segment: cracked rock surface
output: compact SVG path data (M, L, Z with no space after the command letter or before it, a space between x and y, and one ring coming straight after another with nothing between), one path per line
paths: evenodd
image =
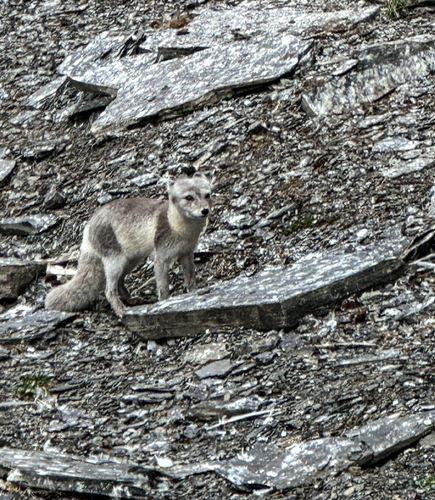
M209 498L254 499L260 493L271 499L397 498L408 500L433 498L434 475L434 338L435 282L432 257L434 200L434 124L433 21L428 4L390 16L384 2L351 3L347 0L233 2L222 0L131 2L11 1L0 3L0 255L2 262L24 268L25 287L0 299L0 451L0 497L50 499L85 498L83 484L96 486L90 493L113 494L113 482L100 490L92 478L62 479L63 487L54 493L50 481L12 462L20 454L30 467L29 453L40 460L64 457L89 473L95 467L118 469L119 496L200 500ZM287 271L311 255L343 255L343 261L392 240L417 241L399 274L364 289L339 290L321 312L305 309L294 326L214 325L190 337L143 339L118 320L103 297L92 308L79 314L52 314L42 309L46 293L75 272L83 226L98 207L118 197L165 197L167 177L193 168L214 179L214 208L195 257L199 290L205 301L215 287L225 290L233 282L251 284L273 268ZM142 59L145 73L171 67L186 75L186 62L221 61L230 61L237 48L247 64L228 68L244 79L221 85L225 73L214 74L206 93L154 110L161 95L152 89L143 94L154 118L140 114L132 129L109 125L104 134L94 133L128 87L138 93L134 80L124 82L124 68ZM151 308L158 307L151 261L127 277L128 288ZM172 302L188 300L177 265L171 274ZM95 79L108 70L118 83L84 80L96 63ZM273 72L250 79L255 60L259 69L268 57ZM185 88L175 90L167 78L167 95L192 92L187 79L179 78ZM308 464L305 477L287 462ZM30 268L30 263L42 263L46 274ZM120 485L124 472L131 482ZM312 453L303 463L302 452ZM204 74L197 85L205 87Z

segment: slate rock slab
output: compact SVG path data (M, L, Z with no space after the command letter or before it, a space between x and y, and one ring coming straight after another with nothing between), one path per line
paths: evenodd
M189 418L207 421L218 418L227 417L227 418L238 415L248 414L257 411L259 409L263 402L257 395L253 397L244 397L229 403L221 403L214 401L209 402L207 401L192 405L189 409L188 414Z
M366 445L372 450L373 454L369 461L372 464L379 462L394 453L416 442L434 428L435 424L435 412L431 411L413 415L413 418L396 414L389 416L377 421L371 422L364 426L346 433L346 436L354 440L358 440Z
M301 8L287 7L277 7L271 3L260 0L255 1L247 0L232 8L207 8L195 11L193 20L187 25L185 30L173 29L154 30L146 33L146 40L141 44L141 48L151 51L179 50L181 54L182 49L199 50L233 43L238 40L254 40L265 36L272 38L284 33L299 37L317 33L321 31L334 31L347 29L356 24L373 18L379 12L379 7L366 7L358 9L346 9L328 12L322 11L305 11Z
M389 162L391 164L387 167L381 167L380 172L384 177L391 178L396 178L411 173L419 171L432 166L435 162L435 147L424 147L424 145L420 145L420 147L416 147L412 152L413 158L407 158L405 154L397 153L395 152Z
M341 113L362 104L376 101L401 85L410 82L424 82L425 78L435 69L435 38L431 36L417 36L412 38L374 45L364 48L356 54L357 64L353 60L350 72L343 76L325 81L321 79L302 95L302 104L307 113L312 116ZM429 79L426 85L431 85Z
M375 16L380 8L372 7L326 12L307 12L293 8L281 8L258 1L248 1L230 9L203 9L195 13L194 19L184 30L174 29L145 30L138 36L112 31L103 32L91 43L68 56L58 69L74 85L84 91L116 97L91 127L94 135L109 135L125 128L140 125L152 118L168 118L234 95L238 92L273 81L290 72L307 53L311 45L309 41L300 41L293 35L304 36L314 32L343 30ZM31 104L36 107L63 85L62 78L31 96Z
M28 311L24 314L20 311L11 310L4 314L0 315L0 345L11 345L38 340L50 336L57 328L65 325L72 321L76 316L75 314L55 311L49 311L43 310L32 313Z
M59 218L53 215L33 215L31 216L25 216L13 218L0 218L0 233L16 235L21 235L38 234L48 230L54 226L59 222Z
M3 187L7 182L16 164L16 162L12 160L6 160L0 159L0 187Z
M15 299L25 291L30 283L38 276L45 274L47 264L43 262L33 261L24 261L12 258L0 258L0 299Z
M150 498L147 473L152 471L155 475L158 470L136 467L134 472L129 472L134 464L96 463L85 461L72 456L50 455L40 452L32 452L3 448L0 451L0 476L7 477L8 481L17 483L25 486L53 491L74 492L101 495L118 498Z
M380 284L391 281L402 272L404 266L400 256L405 246L404 240L389 240L370 247L363 247L353 252L337 251L311 254L301 259L290 268L272 268L264 271L253 277L240 277L192 294L180 295L158 303L129 309L123 317L124 324L144 338L158 338L168 336L187 336L213 329L225 327L241 327L265 330L277 329L295 325L300 318L309 313L323 310L330 304L349 295Z
M284 34L290 34L296 36L305 36L311 31L346 29L353 25L373 18L379 10L378 6L325 12L305 12L300 9L288 7L277 8L271 4L267 5L262 1L245 1L231 9L207 8L198 10L186 29L144 29L142 38L114 30L102 32L91 43L69 55L59 67L58 72L71 78L81 78L86 74L91 75L93 71L108 67L121 59L133 61L135 56L145 56L151 65L161 60L165 61L168 53L173 57L188 56L198 50L221 47L242 40L252 40L262 37L272 38ZM45 92L35 93L32 100L38 101L41 96L51 92L56 85L44 86ZM63 82L59 79L58 84Z
M283 489L300 486L309 483L315 478L346 469L352 465L372 465L411 444L430 432L435 428L435 411L429 411L418 414L404 416L392 415L348 432L345 437L316 439L295 444L286 449L281 450L276 447L257 446L233 460L217 465L215 471L227 479L240 489L249 491L260 486Z
M225 229L223 230L217 230L211 233L207 233L201 236L201 238L196 248L195 253L198 254L212 254L221 252L226 249L231 248L231 245L237 242L237 236L230 231Z
M324 473L326 474L345 469L354 464L364 455L364 449L361 444L350 439L337 437L339 438L325 438L298 443L285 450L281 450L275 446L256 445L250 452L242 454L237 458L217 466L215 471L227 479L237 487L245 491L249 491L260 486L279 489L293 488L308 483L314 478Z
M61 92L64 87L67 80L67 76L63 76L54 80L46 85L42 87L36 92L29 97L28 102L29 105L35 108L42 108L50 99L54 99Z
M372 355L352 356L351 358L342 360L337 363L338 366L353 366L357 365L371 363L369 364L377 363L388 360L394 359L398 361L406 361L401 353L397 350L392 349L382 352L377 355Z
M105 31L100 34L90 43L66 57L62 64L58 68L58 72L69 77L79 77L89 70L100 68L120 59L123 53L125 46L125 42L129 37L128 35L112 31Z
M237 363L232 361L229 359L222 359L224 360L219 360L208 364L201 368L195 372L198 378L202 379L210 377L224 377L231 372L234 367L237 366Z
M225 9L218 13L212 9L205 9L189 26L189 30L198 33L222 33L220 37L226 36L230 40L238 36L254 37L266 32L273 34L281 33L285 31L294 35L307 37L320 31L339 31L351 28L355 24L372 19L379 11L379 7L372 6L355 9L347 9L332 11L305 11L299 7L284 7L278 8L271 2L245 0L233 9Z
M301 57L309 50L312 43L300 40L290 35L286 35L251 43L245 41L223 46L218 52L214 47L183 58L170 60L150 67L146 55L135 61L119 61L106 68L103 73L93 72L82 77L83 84L93 77L94 90L99 86L107 86L110 81L103 74L109 72L116 75L115 85L122 84L118 90L116 99L111 103L93 124L91 130L96 136L121 128L130 127L159 116L167 118L232 96L238 91L245 90L273 81L290 72L296 67Z
M345 436L315 439L294 444L286 449L272 445L257 445L232 460L175 465L167 468L139 466L133 463L100 462L96 459L92 461L66 455L50 455L42 452L0 448L0 477L24 487L38 488L53 491L75 492L101 495L119 498L161 498L153 487L153 478L157 475L180 479L195 474L212 471L220 475L242 491L248 491L263 489L284 490L308 484L315 479L345 470L351 466L371 465L412 444L435 428L435 410L413 414L389 416L348 432ZM246 407L246 400L241 404Z

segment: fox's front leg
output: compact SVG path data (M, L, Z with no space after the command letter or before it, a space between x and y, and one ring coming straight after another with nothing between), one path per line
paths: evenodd
M179 261L181 265L183 270L185 283L186 287L189 292L196 290L196 282L194 260L194 256L193 251L189 253L184 255L179 258Z
M169 269L169 265L167 261L160 256L158 252L156 252L155 260L154 265L154 270L157 284L157 288L159 300L164 300L169 297L169 275L168 277Z

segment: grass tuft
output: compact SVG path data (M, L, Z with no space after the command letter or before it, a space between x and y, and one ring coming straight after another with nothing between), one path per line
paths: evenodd
M424 477L420 479L416 479L415 482L418 486L426 490L430 490L435 489L435 474L427 473Z
M307 212L301 215L297 220L291 223L288 227L283 230L284 235L287 236L302 230L313 226L314 220L312 214Z
M16 394L19 399L27 399L36 396L38 392L47 392L50 385L49 378L47 375L41 373L34 375L29 375L22 377L19 384L16 389Z
M313 216L310 212L303 212L297 220L293 222L287 227L283 229L284 236L288 236L292 234L311 227L320 227L326 225L332 225L341 218L339 214L334 214L328 217L321 218L315 222Z
M397 19L406 13L407 8L409 4L408 0L387 0L386 4L387 10L389 17L393 19Z

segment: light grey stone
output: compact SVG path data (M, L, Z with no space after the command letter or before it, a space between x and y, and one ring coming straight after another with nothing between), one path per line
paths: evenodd
M247 0L234 7L229 9L206 8L198 11L193 20L188 25L185 33L181 35L179 29L157 30L147 33L147 37L141 47L151 50L157 48L186 49L200 49L229 44L241 39L250 40L262 37L273 37L281 33L287 33L297 36L307 36L322 31L333 31L347 29L356 24L373 18L379 11L379 7L367 7L359 9L347 9L327 12L323 11L306 12L302 9L297 7L276 7L276 3L262 0Z
M189 417L207 421L214 419L225 417L231 417L237 415L241 415L257 411L263 402L259 397L253 396L255 397L244 397L229 403L222 403L214 401L208 402L203 402L190 406L188 414Z
M230 373L237 364L232 361L228 359L222 359L224 360L219 360L208 364L203 367L195 372L198 378L202 379L210 377L223 377Z
M310 482L316 477L345 469L357 463L365 453L363 445L350 439L337 437L318 439L295 444L287 449L281 451L275 447L260 445L255 446L252 450L241 455L235 459L222 464L218 464L215 470L239 488L248 491L257 485L282 489L296 487Z
M95 135L106 135L127 127L139 125L150 118L158 117L167 118L233 95L239 91L272 81L289 72L307 55L311 43L298 40L295 36L306 36L319 31L335 31L345 29L375 16L380 8L372 7L326 12L304 12L299 9L286 7L278 8L272 4L258 1L246 1L231 9L203 9L196 14L186 30L172 29L146 30L137 37L113 31L103 32L91 43L67 57L58 69L69 81L82 90L116 97L91 127ZM31 97L36 102L52 89L48 89Z
M354 357L347 359L342 360L337 364L340 366L350 366L355 365L375 363L379 363L386 360L396 359L396 360L401 358L401 353L397 350L392 349L387 351L382 352L376 355L366 355Z
M418 36L405 40L401 39L391 42L369 46L359 51L355 57L359 63L347 74L339 78L330 79L326 81L319 79L316 86L304 93L302 103L305 110L312 116L343 112L364 103L374 102L403 84L421 79L430 74L435 68L435 38L431 36Z
M121 498L150 498L147 474L151 473L158 474L158 468L149 468L127 464L105 463L94 463L70 456L56 454L52 455L40 452L31 452L6 448L1 448L0 453L0 469L9 471L6 479L13 483L23 484L27 487L38 488L53 491L73 492L93 494Z
M380 141L373 146L372 151L375 152L404 151L415 150L421 145L420 141L410 140L403 137L389 137L381 141Z
M25 291L31 282L35 280L37 276L44 275L46 271L46 262L28 261L11 258L0 258L0 299L15 299Z
M187 350L184 354L184 358L186 362L196 364L203 365L212 361L216 361L221 360L229 356L231 352L227 350L225 346L221 344L215 343L209 343L208 345L202 346L198 349L192 350Z
M45 310L23 314L18 310L15 315L13 310L1 315L0 316L0 344L9 345L19 344L23 342L28 342L40 339L49 336L57 327L65 325L72 321L77 316L74 314L55 311L47 311Z
M16 162L12 160L0 160L0 187L3 187L7 182L16 164Z
M435 429L435 410L413 414L388 416L349 431L342 437L332 437L309 440L280 449L275 446L258 444L230 461L213 461L172 466L167 468L139 466L133 463L99 462L96 458L92 461L65 455L53 455L36 451L15 450L10 448L0 448L0 468L11 483L49 490L99 494L121 498L148 498L152 491L148 476L161 475L179 479L195 474L213 471L226 479L244 492L262 487L283 490L309 484L312 480L345 470L353 465L359 466L373 464L410 445ZM242 398L232 409L223 404L220 410L244 413L247 409L257 407L259 401ZM52 421L51 430L56 431L62 423Z
M48 230L59 222L59 217L50 214L46 215L33 215L10 218L0 218L0 233L21 235L38 234Z
M153 117L171 117L233 95L240 91L270 82L291 71L297 66L299 60L309 49L311 44L289 35L283 35L270 39L255 41L246 41L225 45L218 50L211 48L180 59L175 59L150 66L149 55L138 56L132 60L115 61L111 67L101 71L92 71L94 90L108 91L106 87L117 88L117 96L93 124L91 130L96 135L107 134L118 129L138 125ZM110 71L110 78L106 80L104 73ZM86 74L81 81L86 80ZM112 74L116 74L114 81Z
M416 150L415 152L417 156L416 158L408 161L398 158L394 158L390 160L390 167L380 169L381 175L388 178L396 178L411 173L419 171L431 166L435 163L435 147L430 147L423 150Z
M249 490L256 485L281 489L300 486L308 483L317 477L321 477L347 468L352 465L360 466L377 462L417 441L435 428L435 412L424 412L405 416L392 415L348 432L344 437L316 439L295 444L284 450L257 445L249 452L245 453L234 459L222 464L218 464L215 470L234 484L244 490Z
M346 433L346 437L365 444L372 450L373 455L369 461L372 464L380 461L392 454L414 443L430 432L435 428L435 411L430 411L404 416L397 414L391 415L376 421L370 422L361 428L357 428ZM360 465L364 465L363 461Z
M229 230L217 230L210 233L207 233L201 237L197 246L195 253L218 253L230 248L232 244L236 243L238 237Z
M159 181L160 177L157 174L153 173L147 173L142 175L141 175L132 179L131 178L131 182L139 187L147 187L151 185L155 184Z
M62 76L54 80L41 88L36 92L31 95L28 100L28 104L33 107L37 108L41 108L48 100L53 98L60 93L65 84L67 80L67 76Z

